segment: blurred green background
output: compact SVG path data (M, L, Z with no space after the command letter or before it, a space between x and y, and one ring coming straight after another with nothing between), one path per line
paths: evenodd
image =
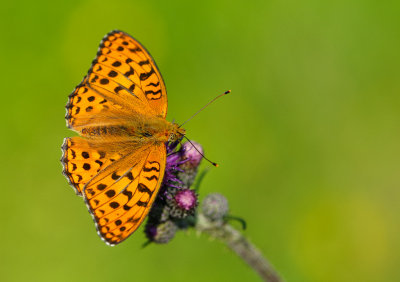
M5 1L0 11L1 42L0 47L2 97L1 182L0 281L258 281L258 276L223 245L191 232L181 232L169 245L141 247L145 240L142 229L124 243L112 248L105 245L96 234L94 225L81 198L77 197L61 173L60 147L64 137L75 135L65 127L64 114L67 97L87 72L102 37L112 29L121 29L139 39L153 55L163 75L168 89L169 109L168 119L182 122L217 94L232 88L232 94L217 102L186 125L188 137L201 143L208 157L221 164L219 169L212 168L203 183L200 193L221 192L229 198L232 214L246 218L248 225L245 234L257 245L287 281L400 281L399 245L400 93L400 6L397 1L226 1L187 2L183 1L47 1Z

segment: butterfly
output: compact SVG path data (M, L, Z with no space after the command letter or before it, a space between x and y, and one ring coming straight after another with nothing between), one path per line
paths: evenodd
M108 33L101 41L98 52L87 74L70 95L67 105L66 121L69 128L77 132L80 136L65 138L62 147L63 155L61 160L63 167L63 173L78 195L82 196L94 220L99 235L108 245L115 245L125 240L138 228L146 217L156 197L162 183L166 165L166 143L180 140L185 134L185 130L176 124L165 120L167 112L167 96L164 81L152 57L140 43L128 34L118 30Z

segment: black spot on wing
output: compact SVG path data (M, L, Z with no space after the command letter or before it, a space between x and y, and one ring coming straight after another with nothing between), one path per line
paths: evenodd
M119 74L113 70L111 70L108 74L108 76L113 78L117 76Z
M152 67L151 70L149 72L145 73L141 73L139 78L140 78L141 81L147 80L151 75L155 73L154 69Z
M140 200L135 204L142 207L147 207L147 204L149 203L141 201Z
M150 64L149 60L144 60L146 61L141 61L138 63L140 67L141 66Z
M97 189L101 191L102 190L103 190L108 186L104 184L98 184L97 187Z
M146 172L155 171L159 172L160 171L158 167L153 167L147 168L149 167L144 167L143 170L144 171Z
M138 187L138 191L144 193L148 193L150 197L152 195L152 191L145 185L141 183L139 183Z
M157 82L156 84L152 82L147 85L148 86L154 86L155 87L159 86L160 82Z
M120 178L120 176L115 172L114 171L111 177L113 180L116 180Z
M115 196L116 193L115 190L108 190L105 194L108 196L106 197L113 198L111 197Z
M124 195L128 197L128 201L133 197L133 193L130 191L126 189L121 193Z
M112 208L115 209L119 207L120 206L118 202L112 202L108 205Z
M112 63L112 66L117 67L121 66L121 62L119 61L114 61L116 62Z
M134 178L132 172L128 172L130 173L127 173L126 177L128 177L128 179L132 181Z
M152 177L145 177L146 179L150 181L153 180L158 180L158 177L155 175L150 176Z
M100 84L105 85L109 83L109 80L107 78L103 78L100 80Z
M145 91L146 96L147 95L150 94L154 95L159 94L161 93L161 89L157 90L159 91L155 91L149 90Z
M126 72L125 75L126 76L128 77L134 74L134 70L131 66L129 70L129 71Z
M124 89L123 87L119 85L120 86L115 87L114 91L117 95L119 92L120 91Z

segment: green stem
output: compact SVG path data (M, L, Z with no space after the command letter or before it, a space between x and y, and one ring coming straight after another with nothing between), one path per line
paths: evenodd
M263 256L259 250L251 243L237 230L230 225L221 220L222 221L211 221L206 217L200 213L197 220L196 229L201 232L209 235L210 237L218 239L223 242L232 250L251 267L256 271L263 280L271 282L278 282L283 281L278 275L271 265Z

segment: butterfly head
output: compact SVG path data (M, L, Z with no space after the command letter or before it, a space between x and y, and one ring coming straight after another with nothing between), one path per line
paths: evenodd
M178 124L173 124L175 123L171 124L171 127L166 134L168 135L168 142L172 142L177 141L181 139L182 139L186 132L184 131L186 130L178 126Z

